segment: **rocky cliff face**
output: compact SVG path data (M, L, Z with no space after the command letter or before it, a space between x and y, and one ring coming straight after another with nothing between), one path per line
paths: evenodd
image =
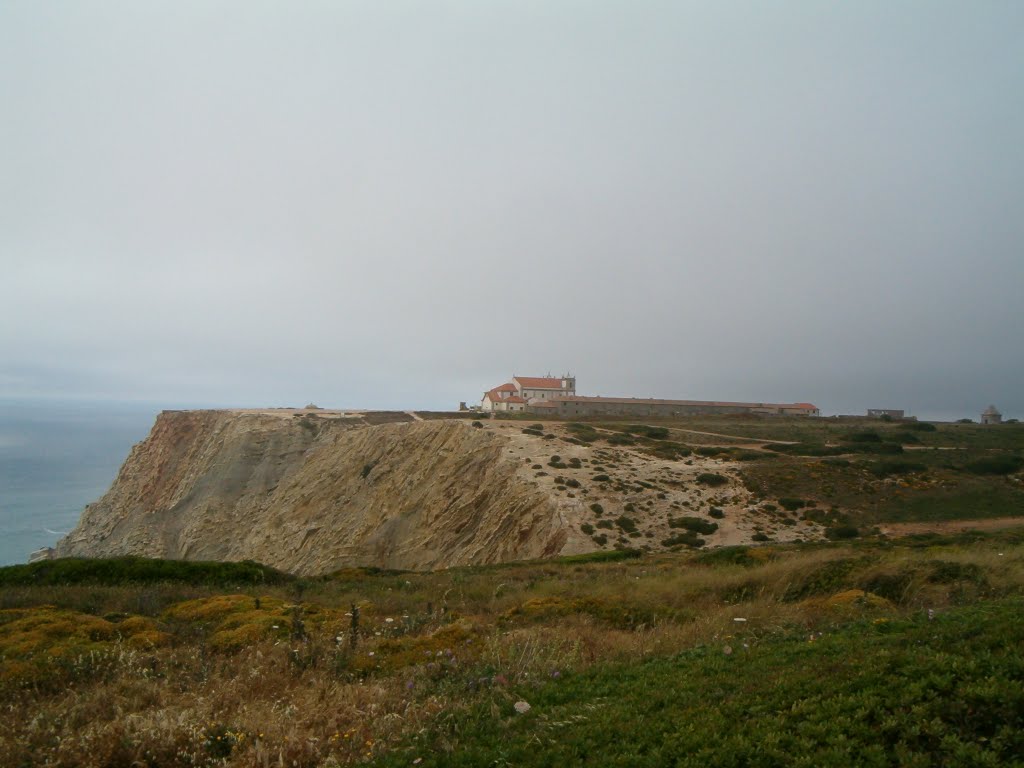
M78 526L57 545L57 556L108 556L130 554L154 557L205 560L255 560L294 573L317 574L352 565L421 569L549 556L597 548L568 523L549 493L529 479L508 449L509 437L457 421L419 421L371 426L361 419L296 417L292 413L193 411L161 413L147 439L134 447L108 494L85 510Z

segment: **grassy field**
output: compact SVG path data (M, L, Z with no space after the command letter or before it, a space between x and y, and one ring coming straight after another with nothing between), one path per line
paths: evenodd
M1024 531L746 548L642 556L627 550L549 561L415 573L351 569L313 580L253 576L254 566L221 570L219 584L208 565L59 561L0 571L0 702L10 715L0 720L5 765L536 765L885 765L1009 765L1022 754L1024 675Z

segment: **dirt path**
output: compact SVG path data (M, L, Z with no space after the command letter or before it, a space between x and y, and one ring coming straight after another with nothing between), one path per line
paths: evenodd
M676 431L708 436L747 441L752 444L762 444L766 443L788 445L796 444L796 441L784 441L771 439L732 435L726 434L685 429L676 427L669 428Z
M425 420L414 411L405 411L405 413L411 417L416 421L422 421Z
M1017 527L1024 527L1024 517L1004 517L998 518L971 520L960 520L925 522L895 523L880 524L879 528L884 534L892 536L901 536L928 533L956 533L970 530L993 531Z

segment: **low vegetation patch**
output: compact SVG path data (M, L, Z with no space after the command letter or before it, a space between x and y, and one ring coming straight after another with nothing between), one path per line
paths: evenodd
M699 473L696 479L698 483L712 487L718 487L727 484L728 480L725 476L715 473L705 473Z
M668 522L669 527L674 528L680 528L700 534L707 535L713 533L718 530L719 524L696 517L680 517L678 518L670 518Z
M327 577L225 587L180 582L9 586L0 591L0 733L5 764L207 766L284 765L689 765L790 764L796 754L808 764L1012 765L1022 750L1024 699L1024 532L916 536L896 542L871 538L692 551L704 545L698 532L677 527L664 542L674 553L646 554L626 546L622 528L607 518L606 534L590 534L603 551L553 559L422 573L347 567Z
M164 583L180 583L193 585L224 586L248 584L282 584L295 580L292 576L252 561L236 562L202 562L152 559L137 557L115 558L62 558L0 568L0 586L62 586L83 584L106 585L138 585Z
M964 468L968 472L979 475L1006 475L1015 473L1024 468L1024 460L1021 456L1010 454L1003 454L983 458L967 463Z
M651 765L789 765L797 755L808 765L1006 765L1016 763L1024 747L1019 717L1024 708L1024 687L1020 686L1022 603L1015 599L948 612L931 620L923 613L905 620L861 623L808 640L804 631L757 641L717 643L670 658L598 668L563 680L549 681L528 692L530 713L518 716L511 697L490 694L455 720L420 733L381 765L407 765L419 757L421 765L570 765L586 763L595 755L606 765L635 764L637 755L645 755ZM458 749L436 752L451 730L460 733ZM546 738L553 723L562 723L558 739Z

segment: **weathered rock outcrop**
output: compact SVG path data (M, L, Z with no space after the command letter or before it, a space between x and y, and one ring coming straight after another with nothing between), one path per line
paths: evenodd
M420 569L524 559L595 548L567 526L550 494L528 480L506 450L508 437L458 421L420 421L369 426L362 420L223 411L162 412L147 439L133 448L108 494L85 510L77 527L57 545L57 556L111 556L124 554L195 560L254 560L295 573L316 574L351 565Z

